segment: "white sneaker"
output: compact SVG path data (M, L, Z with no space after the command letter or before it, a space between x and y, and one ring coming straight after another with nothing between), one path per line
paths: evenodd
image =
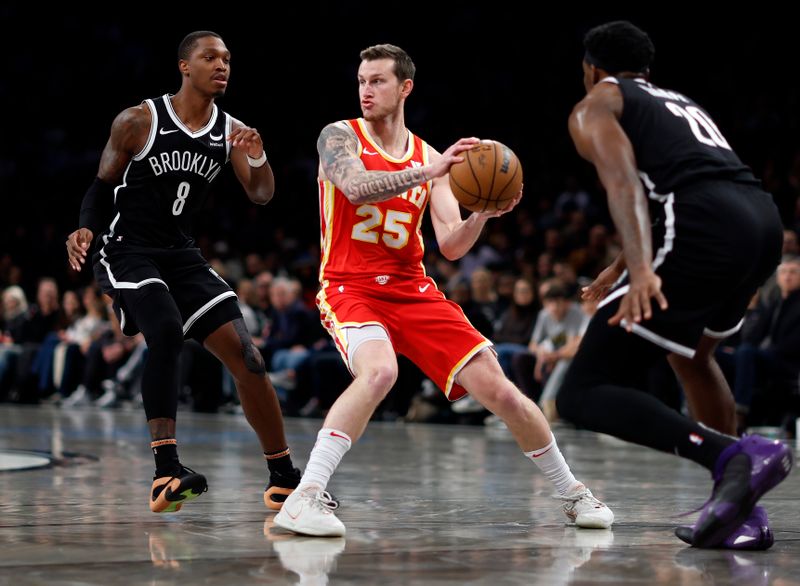
M90 404L90 399L86 387L83 385L79 385L72 393L61 402L61 408L69 408L86 405Z
M345 536L345 525L332 513L338 506L328 492L320 490L317 485L307 485L294 491L287 498L278 514L274 518L275 525L300 534L325 537Z
M116 384L110 380L105 380L101 383L101 387L105 392L93 402L94 405L101 408L111 407L117 402Z
M554 498L564 501L563 510L566 516L578 527L587 528L607 529L613 524L614 514L606 505L594 497L590 490L581 484L572 492L565 495L555 495Z

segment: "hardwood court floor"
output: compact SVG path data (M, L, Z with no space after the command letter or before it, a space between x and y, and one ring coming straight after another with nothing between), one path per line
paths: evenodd
M61 459L49 467L0 472L0 585L34 584L253 585L294 584L439 585L693 584L788 585L800 582L800 478L797 471L764 499L777 541L768 553L690 549L674 537L673 528L694 518L676 516L702 505L710 490L709 473L689 462L588 432L556 427L560 445L577 476L614 509L617 519L613 531L581 530L566 525L547 481L519 452L507 432L477 427L372 423L361 441L348 453L330 487L342 502L339 515L348 528L347 538L327 539L294 537L274 527L261 499L267 473L254 435L242 416L179 413L179 446L183 463L207 475L211 490L176 514L150 514L147 503L153 469L142 411L60 410L56 408L0 406L0 452L11 449L14 462L23 450L53 452ZM289 419L286 427L297 465L303 465L322 421Z

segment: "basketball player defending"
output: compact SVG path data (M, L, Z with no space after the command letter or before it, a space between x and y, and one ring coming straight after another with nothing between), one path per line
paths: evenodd
M765 549L773 543L765 512L755 502L789 474L793 457L786 445L753 435L738 440L690 420L653 397L632 387L659 357L667 356L683 385L695 416L719 429L731 429L734 415L731 393L713 357L718 342L739 329L749 300L779 263L783 230L775 204L749 170L740 160L708 114L687 96L653 86L647 79L654 48L648 34L624 20L595 27L585 36L584 83L588 94L574 109L568 125L579 154L594 164L607 193L610 211L623 243L623 255L583 292L585 297L602 298L556 400L560 415L584 427L690 459L712 471L714 489L688 538L694 546Z
M345 535L345 527L333 513L335 506L325 488L343 456L363 432L375 408L392 388L397 376L396 353L402 353L416 363L453 401L468 393L505 421L525 455L538 465L557 488L567 516L579 526L606 528L614 521L612 512L572 475L540 410L505 378L488 341L471 326L458 306L447 300L424 271L421 226L423 213L430 199L433 225L441 252L450 259L460 258L471 248L487 220L509 211L520 200L521 192L506 210L472 215L462 221L458 204L449 187L448 169L462 158L457 156L479 142L474 138L461 139L441 155L404 127L404 105L413 87L415 66L404 50L392 45L378 45L362 51L358 75L360 103L364 118L333 123L324 128L318 140L322 255L320 271L321 290L317 299L322 318L355 379L333 405L324 423L299 486L275 518L275 524L298 533L323 536Z
M66 241L70 265L80 271L95 240L93 261L96 279L112 298L124 334L133 335L141 330L149 349L142 382L142 396L157 465L151 492L150 507L153 512L171 512L208 489L205 477L181 465L178 457L175 432L179 381L177 363L185 337L196 339L218 357L233 374L245 414L260 439L271 476L264 498L269 508L278 508L300 479L300 473L291 463L277 397L266 376L263 360L251 341L231 288L210 268L186 232L188 215L200 208L212 182L229 159L250 200L263 206L274 194L274 180L259 133L218 109L214 102L225 93L230 72L230 54L220 36L207 30L187 34L178 51L182 85L177 94L151 99L121 112L113 122L110 138L102 154L98 175L86 194L81 209L80 226Z

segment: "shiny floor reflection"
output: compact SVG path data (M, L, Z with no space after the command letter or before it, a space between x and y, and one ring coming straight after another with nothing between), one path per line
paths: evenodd
M293 536L277 528L261 499L267 474L254 435L242 416L179 414L179 449L185 464L207 475L210 491L177 514L150 514L147 502L153 467L142 412L62 411L53 408L0 406L0 450L49 450L55 458L53 467L0 473L0 584L123 584L174 585L297 584L453 585L472 584L673 584L790 585L800 581L800 478L796 472L764 500L777 541L768 553L689 549L672 535L673 527L693 520L678 515L702 505L710 487L709 474L694 464L588 432L556 428L561 447L578 477L613 508L618 519L612 531L580 530L566 525L547 481L519 452L507 432L471 427L374 423L346 457L330 488L343 503L338 514L349 530L345 539L322 539ZM303 465L321 421L287 420L287 430L297 465Z

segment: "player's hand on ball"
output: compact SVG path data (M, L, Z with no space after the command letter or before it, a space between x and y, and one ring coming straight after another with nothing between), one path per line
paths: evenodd
M468 138L462 138L448 148L441 156L438 160L430 165L432 175L431 178L439 177L445 175L453 164L461 162L464 160L460 154L471 149L476 145L480 143L480 139L473 137Z
M499 217L513 210L515 206L519 203L522 197L523 193L523 189L521 186L518 194L513 198L505 208L486 212L474 212L486 218L494 218Z

